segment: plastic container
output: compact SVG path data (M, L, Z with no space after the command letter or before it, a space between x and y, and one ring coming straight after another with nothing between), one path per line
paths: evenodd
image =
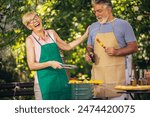
M93 95L92 86L91 84L71 84L72 90L72 99L75 100L88 100L92 99Z

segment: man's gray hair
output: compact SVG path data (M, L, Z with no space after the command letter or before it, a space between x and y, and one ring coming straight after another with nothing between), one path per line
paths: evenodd
M112 8L112 5L111 0L92 0L92 5L95 4L105 4L110 7Z

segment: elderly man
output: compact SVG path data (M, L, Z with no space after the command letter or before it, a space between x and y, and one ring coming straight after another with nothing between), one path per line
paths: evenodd
M93 0L92 3L94 12L96 17L98 21L91 24L89 31L89 35L87 45L88 50L92 52L93 52L94 57L95 61L93 64L92 69L92 79L98 79L103 81L104 82L103 86L94 86L94 97L96 98L111 99L124 99L123 95L118 94L114 88L117 85L126 83L125 82L125 70L126 56L133 53L137 51L137 46L136 39L135 35L131 26L127 21L114 17L112 13L112 4L110 0ZM90 55L86 54L86 59L87 61L91 61Z

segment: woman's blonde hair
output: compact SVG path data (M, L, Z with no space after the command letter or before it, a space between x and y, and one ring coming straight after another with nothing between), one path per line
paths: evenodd
M22 23L27 27L28 27L28 23L31 19L31 15L35 15L38 14L34 11L32 11L25 13L22 17Z

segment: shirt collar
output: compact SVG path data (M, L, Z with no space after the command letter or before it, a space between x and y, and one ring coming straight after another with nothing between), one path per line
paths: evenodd
M101 24L101 23L97 21L100 25L104 25L112 23L114 23L117 18L114 18L114 19L103 24Z

